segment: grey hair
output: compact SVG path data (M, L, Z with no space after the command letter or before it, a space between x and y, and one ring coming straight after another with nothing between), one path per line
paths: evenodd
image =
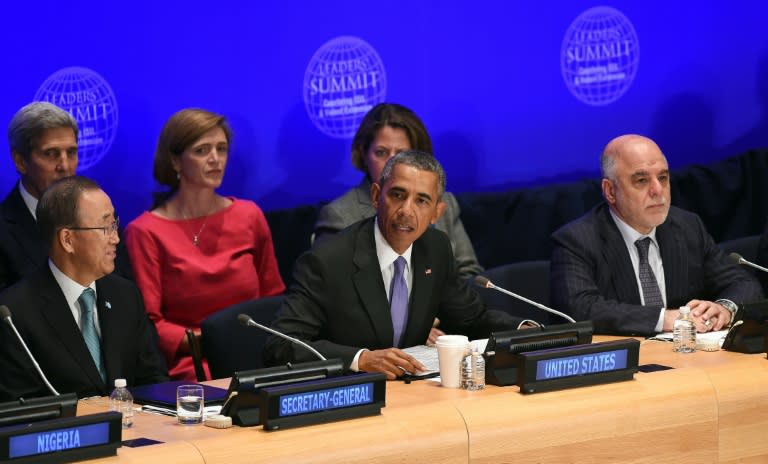
M607 151L602 151L600 159L600 164L602 177L611 180L615 180L615 155L608 154Z
M8 127L8 141L11 151L18 153L25 158L29 157L35 144L44 131L55 128L68 127L73 130L76 140L78 136L78 128L77 123L70 113L57 106L47 102L32 102L19 109L11 120Z
M438 187L439 197L441 198L445 191L446 185L446 175L441 165L433 155L424 151L414 150L407 150L399 153L389 159L386 163L381 174L379 183L382 187L386 180L390 178L395 165L402 164L424 171L436 173L438 177Z

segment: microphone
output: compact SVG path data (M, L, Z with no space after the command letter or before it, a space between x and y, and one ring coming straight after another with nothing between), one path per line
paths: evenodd
M542 310L561 317L572 323L576 322L574 319L566 314L543 305L495 285L486 277L478 274L474 279L474 283L479 287L493 289L527 303L536 307Z
M294 338L256 322L251 317L246 314L240 314L236 317L240 323L246 326L253 326L294 343L299 345L305 348L311 352L321 360L326 361L327 359L315 349L306 343L298 339Z
M751 262L743 258L740 254L733 252L728 255L729 259L735 264L746 265L759 270L763 272L768 272L768 268L766 268Z
M10 326L19 341L23 347L28 357L32 362L36 370L48 389L53 395L60 396L60 393L54 388L45 375L34 357L13 323L10 310L6 305L0 305L0 318Z

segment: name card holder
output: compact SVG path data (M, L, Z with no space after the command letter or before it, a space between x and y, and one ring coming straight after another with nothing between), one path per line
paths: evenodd
M278 430L283 428L323 423L380 414L385 404L386 376L380 373L364 373L271 387L261 388L262 405L260 412L260 421L265 430Z
M633 339L622 340L519 353L518 385L522 393L534 393L621 381L632 380L637 371L640 341Z
M122 414L118 412L107 412L82 416L62 418L9 426L0 428L0 461L16 463L61 463L116 455L117 448L121 446L122 430L121 426Z

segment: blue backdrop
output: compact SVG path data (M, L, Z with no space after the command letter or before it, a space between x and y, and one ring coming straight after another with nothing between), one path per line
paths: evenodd
M150 193L157 189L151 174L154 145L164 120L181 108L195 106L223 113L230 119L236 138L221 193L252 199L268 210L330 200L358 182L361 175L350 166L348 129L368 106L382 100L406 104L423 118L433 138L436 155L446 165L449 189L456 192L492 190L598 176L597 156L608 139L625 132L645 133L658 141L674 167L722 158L751 148L768 146L768 39L765 32L766 2L623 1L605 2L337 2L109 2L95 1L63 2L5 2L0 9L0 47L4 62L0 122L5 126L17 109L35 98L55 99L82 119L81 173L99 180L111 196L125 222L150 206ZM16 177L4 136L0 144L0 187L7 192Z

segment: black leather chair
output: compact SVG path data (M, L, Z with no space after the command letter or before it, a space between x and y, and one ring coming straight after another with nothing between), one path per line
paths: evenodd
M197 381L201 382L210 379L207 379L203 365L203 356L199 339L191 328L187 328L185 331L189 346L190 354L192 358Z
M740 254L745 259L752 262L755 262L757 254L760 237L759 235L753 235L721 242L718 244L720 247L727 255L734 252Z
M492 268L485 271L483 275L488 278L496 285L526 298L547 306L549 305L549 260L544 260L518 262ZM488 308L504 311L515 316L533 320L546 325L553 323L565 323L565 320L535 307L527 303L492 289L479 288L478 293Z
M269 334L255 327L247 327L242 325L237 318L239 314L246 314L259 323L268 326L272 323L283 300L283 296L261 298L239 303L212 314L201 323L201 356L207 359L212 379L231 377L235 371L255 369L263 367L262 354L263 347Z

